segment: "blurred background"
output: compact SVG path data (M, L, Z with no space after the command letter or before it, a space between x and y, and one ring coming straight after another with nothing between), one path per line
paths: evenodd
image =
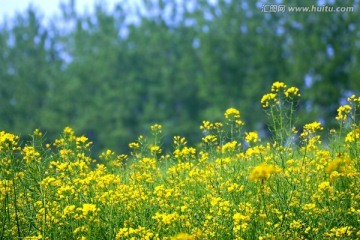
M56 8L39 4L24 5L14 13L8 14L2 13L0 27L0 129L27 136L36 128L40 128L49 140L57 138L65 126L72 126L77 134L86 134L94 143L93 150L95 154L107 147L119 153L128 151L128 143L136 139L139 134L147 134L150 124L157 123L164 125L165 143L171 143L173 135L186 136L193 143L201 138L200 127L202 120L220 121L226 108L233 107L239 109L249 131L266 129L265 115L261 108L260 100L262 95L267 92L274 81L281 81L299 87L302 93L297 122L298 126L316 120L333 127L337 107L351 94L360 94L360 22L359 1L304 1L204 0L168 0L98 1L83 8L74 0L57 3ZM276 11L270 6L306 6L353 7L353 11L337 12L304 12Z

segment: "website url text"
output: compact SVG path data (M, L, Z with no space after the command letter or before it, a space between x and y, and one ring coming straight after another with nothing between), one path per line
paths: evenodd
M261 11L267 13L296 12L354 12L354 7L348 6L343 7L327 6L328 5L318 6L314 5L310 6L290 6L282 5L270 4L266 4L262 6Z

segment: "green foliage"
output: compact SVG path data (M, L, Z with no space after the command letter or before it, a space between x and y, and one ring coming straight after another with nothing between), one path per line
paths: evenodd
M244 119L248 126L267 131L268 127L263 125L265 114L253 111L259 104L263 89L269 87L274 80L285 79L287 83L299 86L301 90L306 89L304 99L297 124L302 125L314 118L322 120L329 125L335 124L332 118L340 101L347 97L351 88L354 93L359 92L359 27L356 23L360 20L356 10L360 6L356 0L353 4L355 12L310 13L298 12L267 13L261 11L263 2L257 1L196 1L191 4L185 1L144 1L141 10L137 11L129 5L119 3L111 10L100 4L94 5L94 12L90 14L79 14L74 7L75 1L62 4L62 16L45 25L38 10L31 8L4 22L0 28L0 102L0 128L17 133L28 133L39 126L46 132L48 138L53 139L63 127L70 125L96 142L93 151L97 153L106 146L122 151L127 150L126 143L153 122L161 122L169 135L184 134L192 143L200 139L193 133L203 118L213 121L220 119L224 110L229 106L239 107L242 112L252 112ZM280 1L287 6L312 6L301 1ZM325 1L326 6L349 6L345 1Z

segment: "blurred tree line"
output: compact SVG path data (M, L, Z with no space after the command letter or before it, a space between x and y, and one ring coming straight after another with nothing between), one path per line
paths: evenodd
M12 19L5 19L0 28L0 129L24 135L31 133L36 128L41 128L52 140L68 124L80 134L85 134L95 142L94 151L110 148L118 152L127 151L127 143L146 131L151 123L162 123L167 136L180 135L193 139L201 137L199 126L203 120L218 120L228 107L239 108L248 130L260 130L265 127L264 115L259 102L261 97L269 88L273 82L278 80L300 87L303 94L299 124L318 119L331 124L339 104L347 95L360 90L360 26L359 1L331 1L321 1L326 6L354 6L354 12L311 13L301 12L264 12L264 4L280 3L289 6L312 6L301 1L199 0L189 1L165 0L143 0L141 7L135 8L121 2L111 9L101 4L94 5L94 12L81 14L76 11L74 0L61 5L61 15L44 24L41 12L32 6Z

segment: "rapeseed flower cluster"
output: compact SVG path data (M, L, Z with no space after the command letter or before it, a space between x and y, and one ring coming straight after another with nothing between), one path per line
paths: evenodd
M246 132L245 135L245 141L249 143L256 143L261 141L257 132Z
M274 93L267 93L269 94L265 94L261 99L261 103L263 108L268 108L270 106L276 105L280 104L280 102L277 98L277 95Z
M240 117L240 111L234 108L230 108L226 110L224 114L225 118L228 119L239 119Z
M270 178L271 175L279 172L280 171L277 167L265 164L260 164L253 169L249 177L250 180L258 180L262 182L267 179Z
M319 121L296 127L301 130L299 136L304 141L285 144L297 131L293 125L276 125L281 111L276 112L300 96L299 90L277 81L261 101L261 105L274 110L268 114L270 122L275 121L273 131L283 131L267 140L254 131L243 132L240 111L232 107L225 111L223 121L214 122L203 121L200 127L203 135L201 142L191 147L185 137L177 136L173 137L173 148L169 153L161 149L164 128L159 124L150 126L150 136L140 136L129 145L129 154L119 154L107 148L98 158L90 157L91 141L85 136L77 136L71 127L66 127L59 138L52 142L44 142L42 131L36 129L30 142L21 145L17 135L0 131L0 239L169 239L356 239L360 238L360 164L359 125L357 115L360 98L354 95L349 98L349 107L343 106L334 117L339 120L341 131L333 131L326 145L321 143L320 134L324 129Z
M263 95L260 101L262 106L269 118L269 122L267 124L270 126L269 129L272 133L274 139L278 144L283 145L288 145L294 142L297 131L294 125L294 114L297 106L298 100L301 95L299 89L295 87L288 87L285 83L277 81L272 84L270 92Z
M349 115L352 109L350 105L342 105L344 106L341 106L337 109L338 115L336 116L336 120L342 121L346 121L348 119L348 115Z

